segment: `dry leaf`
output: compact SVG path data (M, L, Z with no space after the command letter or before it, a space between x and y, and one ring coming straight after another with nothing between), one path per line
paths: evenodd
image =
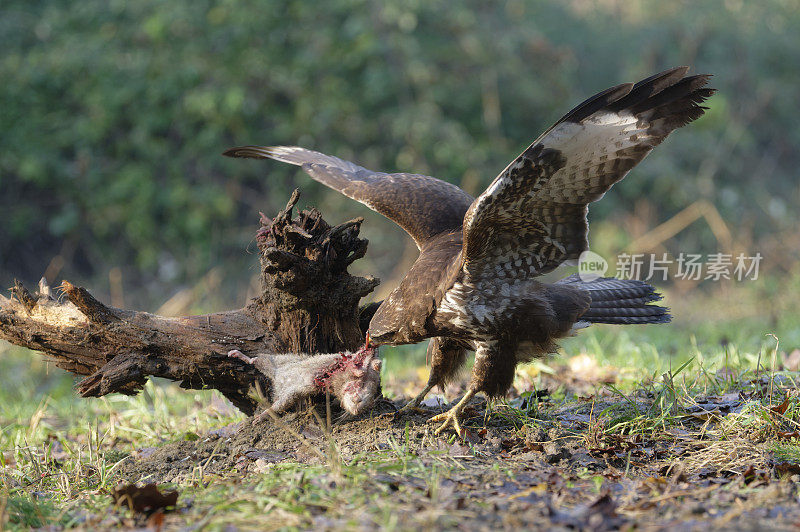
M787 410L789 405L790 399L788 396L781 404L775 407L771 407L771 409L770 410L780 415L783 415L786 411Z
M136 512L141 513L149 514L155 511L176 506L178 495L178 491L170 491L162 493L154 482L141 487L131 484L115 488L111 494L115 504L127 506Z
M162 530L164 521L164 514L163 510L159 510L153 514L148 518L147 525L147 531L159 532Z
M548 486L544 483L540 483L532 486L524 490L518 492L514 494L509 497L510 500L527 497L531 495L535 495L539 496L544 495L547 491Z

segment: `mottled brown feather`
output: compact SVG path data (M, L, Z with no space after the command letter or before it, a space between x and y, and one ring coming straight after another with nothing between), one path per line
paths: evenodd
M497 262L524 260L529 267L518 270L521 276L527 277L548 272L567 260L577 259L588 247L587 204L599 199L675 129L701 116L704 110L699 104L714 92L704 87L709 75L683 77L688 67L677 67L633 84L622 84L593 96L562 117L503 171L483 194L475 200L466 214L464 226L464 269L471 275L495 275Z
M295 146L244 146L227 150L223 154L230 157L269 158L299 166L315 180L365 205L395 222L407 232L421 249L426 242L440 233L460 229L466 212L474 198L456 186L436 178L417 174L375 172L339 158Z

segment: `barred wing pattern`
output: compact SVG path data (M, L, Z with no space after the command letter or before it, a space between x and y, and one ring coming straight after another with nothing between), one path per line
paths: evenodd
M468 276L487 276L508 279L544 274L566 261L576 259L588 248L588 204L599 199L674 130L700 117L706 108L699 105L715 91L706 87L709 75L685 76L689 67L677 67L633 84L625 84L613 87L590 98L564 116L509 165L471 205L464 219L463 267Z
M412 237L420 249L435 236L446 231L458 230L461 226L466 212L474 198L458 187L437 178L416 174L374 172L348 161L296 146L279 146L273 147L246 146L228 149L223 155L234 157L269 158L299 166L315 180L365 205L395 222Z

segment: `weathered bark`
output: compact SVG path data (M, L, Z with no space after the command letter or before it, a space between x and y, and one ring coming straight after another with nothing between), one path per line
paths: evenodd
M55 300L43 279L36 298L19 283L14 286L11 299L0 296L0 338L44 353L63 369L87 377L78 384L79 393L88 398L115 392L135 395L151 375L180 381L182 387L194 389L216 388L245 413L252 414L257 404L247 393L256 384L268 391L271 384L257 370L227 357L228 350L237 349L245 353L336 352L359 349L365 338L359 324L359 300L377 287L378 279L351 276L346 268L366 252L367 240L358 238L362 218L333 227L327 224L316 209L303 210L292 220L292 210L300 195L296 190L285 208L272 221L263 215L257 238L260 253L262 294L242 309L197 316L170 318L107 306L96 300L89 292L66 281L60 286L66 301Z

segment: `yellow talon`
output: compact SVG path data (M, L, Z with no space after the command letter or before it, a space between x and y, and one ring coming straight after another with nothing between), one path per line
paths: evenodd
M429 422L435 423L442 422L441 426L435 431L435 435L440 436L451 424L459 437L464 437L465 431L461 426L460 421L460 416L462 411L471 398L475 395L476 391L470 389L459 402L448 411L430 418Z
M454 408L446 412L430 418L429 422L435 423L442 422L442 423L434 432L437 436L441 435L451 424L459 437L463 437L464 431L460 424L459 414L453 412Z

